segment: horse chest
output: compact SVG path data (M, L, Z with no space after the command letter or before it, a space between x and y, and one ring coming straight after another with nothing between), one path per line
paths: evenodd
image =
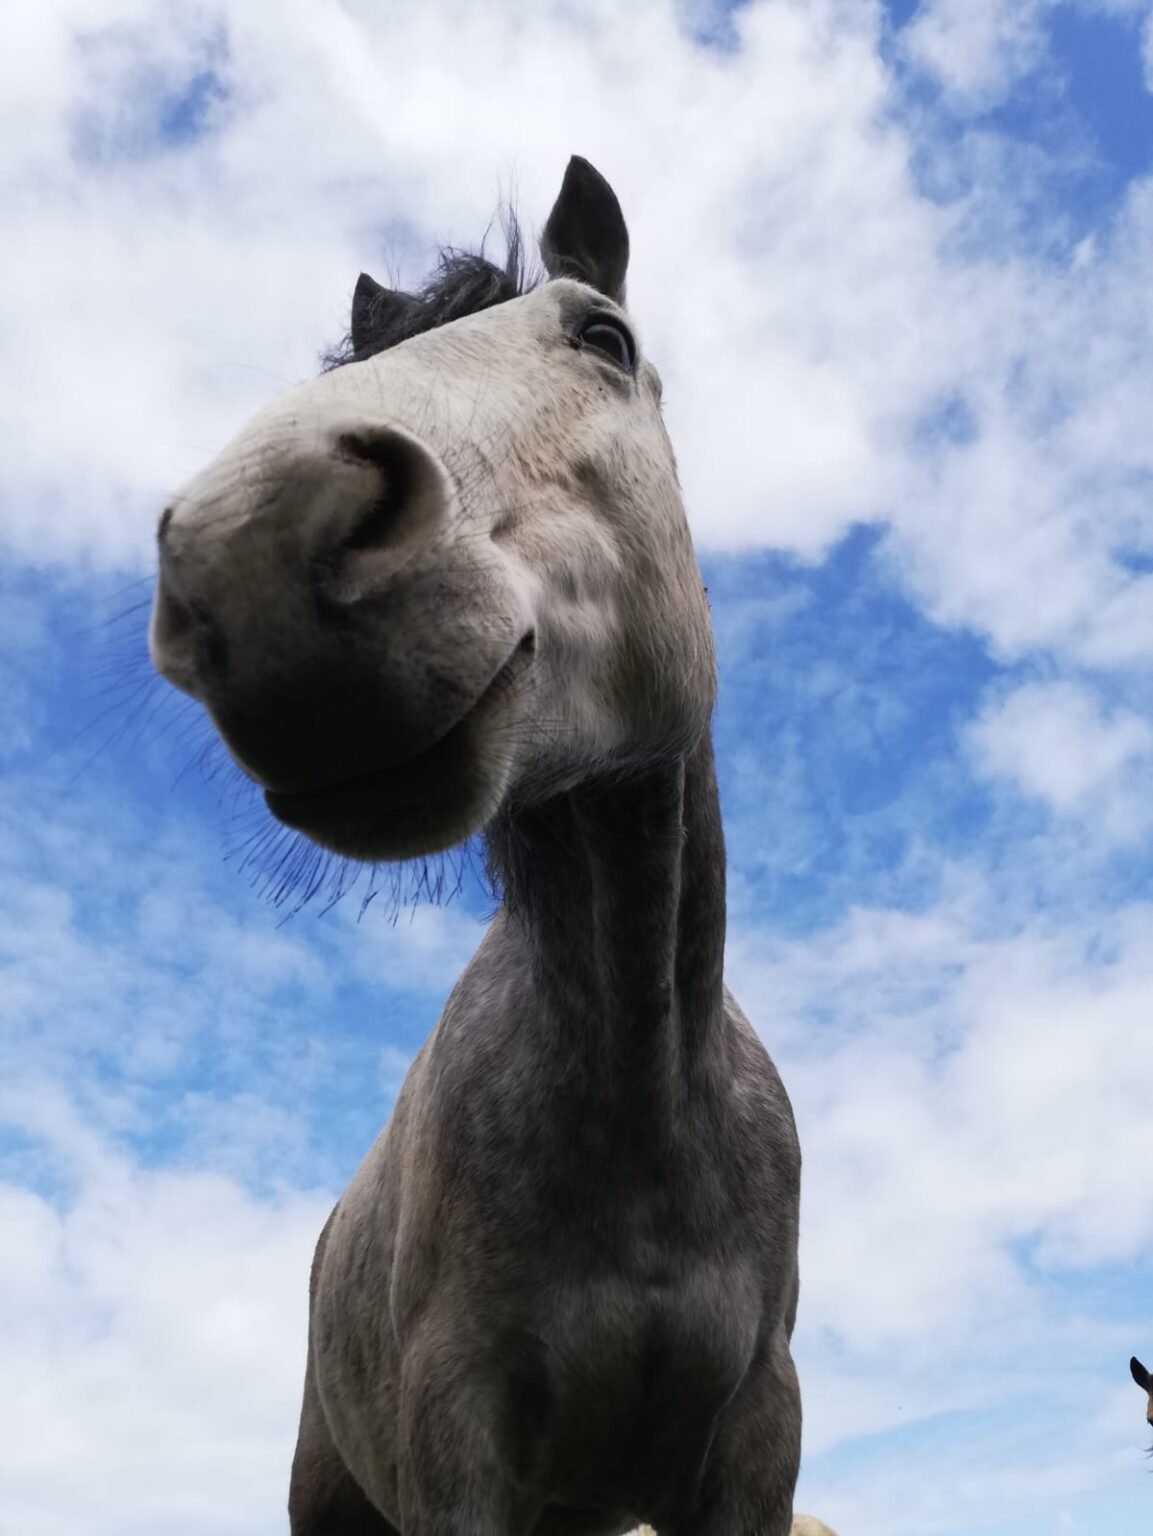
M543 1329L549 1457L555 1457L558 1492L574 1502L606 1488L628 1508L683 1477L691 1484L706 1455L718 1416L740 1386L756 1351L761 1311L738 1274L723 1275L708 1265L650 1284L619 1279L573 1284L563 1290Z
M551 1313L541 1320L552 1389L559 1400L579 1403L592 1396L605 1407L615 1403L626 1414L643 1405L646 1414L686 1388L708 1400L725 1400L740 1382L752 1356L759 1324L759 1309L728 1276L698 1271L653 1282L615 1278L598 1282L578 1281L562 1290Z

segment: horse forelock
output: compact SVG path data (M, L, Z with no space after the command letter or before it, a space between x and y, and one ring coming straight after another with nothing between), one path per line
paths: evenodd
M519 297L538 287L544 276L527 258L524 237L514 211L506 210L502 219L505 242L504 261L494 262L483 250L470 251L451 246L440 247L435 269L415 292L388 291L388 302L380 304L373 316L371 344L356 346L350 331L323 359L324 372L367 359L419 335Z

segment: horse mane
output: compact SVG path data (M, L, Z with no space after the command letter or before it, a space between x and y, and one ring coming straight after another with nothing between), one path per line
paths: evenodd
M350 329L336 347L323 354L323 371L364 360L423 333L523 295L538 285L541 275L528 264L523 236L515 213L509 208L501 217L505 240L504 260L499 264L489 259L482 246L476 253L451 246L439 248L436 269L414 293L386 290L372 307L373 342L356 349Z

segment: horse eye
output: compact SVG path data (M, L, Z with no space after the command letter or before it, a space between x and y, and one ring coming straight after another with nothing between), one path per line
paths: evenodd
M614 317L597 313L587 319L578 333L580 343L603 354L624 370L631 373L636 367L636 345L631 333L625 325Z

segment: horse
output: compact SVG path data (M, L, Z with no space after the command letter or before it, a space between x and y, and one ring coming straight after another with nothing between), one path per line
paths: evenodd
M710 616L661 409L661 381L625 304L630 239L617 197L599 171L574 155L539 241L543 274L530 278L515 222L505 263L451 251L421 291L403 294L360 275L345 343L325 371L266 408L162 513L150 638L152 661L165 680L195 698L275 819L333 855L373 863L432 857L480 835L500 906L404 1082L392 1115L320 1232L311 1274L307 1364L288 1502L292 1536L616 1536L646 1521L666 1536L788 1536L799 1463L802 1407L790 1347L798 1301L799 1145L791 1106L775 1066L724 982L725 852L711 734L717 681Z
M1145 1367L1135 1356L1130 1359L1130 1368L1133 1379L1142 1390L1147 1394L1146 1419L1149 1426L1153 1429L1153 1378Z

